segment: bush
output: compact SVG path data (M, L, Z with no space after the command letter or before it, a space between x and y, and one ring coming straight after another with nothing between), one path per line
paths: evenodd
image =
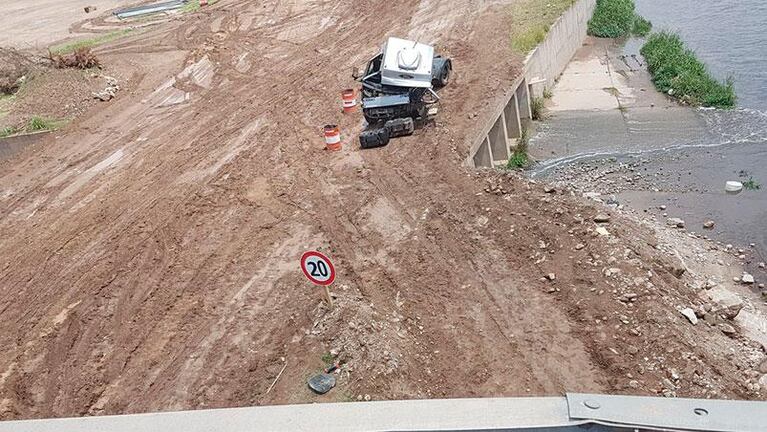
M689 105L725 108L730 108L734 106L736 101L732 79L728 78L725 82L720 82L711 77L703 63L695 56L694 52L686 48L680 37L676 34L667 32L659 32L651 35L640 51L646 60L655 85L659 90Z
M597 0L595 9L592 17L588 24L588 34L599 37L610 38L615 38L629 34L633 29L635 18L634 4L632 0Z

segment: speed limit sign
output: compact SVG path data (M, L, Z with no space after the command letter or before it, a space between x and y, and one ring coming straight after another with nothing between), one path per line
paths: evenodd
M329 258L321 253L316 251L306 251L301 258L301 268L305 276L313 283L317 285L326 286L332 284L335 278L335 270Z

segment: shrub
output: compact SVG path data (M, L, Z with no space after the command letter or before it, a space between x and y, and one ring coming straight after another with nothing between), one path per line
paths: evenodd
M588 23L588 34L599 37L610 38L615 38L629 34L633 30L635 18L634 4L632 0L597 0L595 9L591 19Z
M736 101L732 79L728 78L725 82L720 82L711 77L703 63L695 56L694 52L686 48L680 37L676 34L667 32L659 32L651 35L640 51L647 61L648 68L653 77L653 82L658 89L685 103L696 106L700 105L709 107L730 108L734 106Z

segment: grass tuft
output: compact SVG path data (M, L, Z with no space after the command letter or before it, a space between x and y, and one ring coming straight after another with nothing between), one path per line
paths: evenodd
M0 138L4 138L15 134L18 132L16 128L11 126L10 126L0 129Z
M760 183L753 179L753 177L748 177L750 178L746 181L742 183L744 188L747 190L759 190L761 187Z
M731 108L735 106L736 100L732 79L728 78L723 82L719 82L710 75L705 66L696 56L694 52L686 48L680 37L676 34L668 32L660 32L651 34L640 51L646 60L655 85L659 90L685 103L695 106L700 106L724 108Z
M534 97L531 100L531 113L532 119L538 121L543 120L544 116L544 98Z
M522 128L520 136L517 141L516 146L509 159L506 166L507 169L519 169L527 167L529 165L528 146L528 142L529 140L527 128Z
M54 120L46 118L39 116L32 116L28 121L25 128L25 132L32 132L48 130L51 131L55 130L59 128L63 125L64 121L60 120Z

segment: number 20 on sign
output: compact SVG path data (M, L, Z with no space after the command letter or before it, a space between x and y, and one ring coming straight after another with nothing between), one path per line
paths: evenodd
M336 274L334 267L328 257L317 251L306 251L301 258L301 268L305 276L313 283L324 287L327 297L328 304L332 309L333 303L328 286L334 282Z

